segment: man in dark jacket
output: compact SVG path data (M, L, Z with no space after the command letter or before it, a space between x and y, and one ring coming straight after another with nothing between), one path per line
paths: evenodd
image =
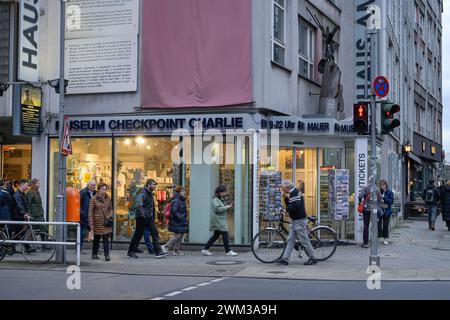
M31 212L29 208L28 203L25 196L29 188L28 181L23 179L18 182L19 183L18 190L14 193L14 197L12 215L13 220L18 221L23 221L31 219ZM15 233L18 234L26 226L22 225L17 225L15 228ZM26 250L28 253L37 251L35 249L30 249L29 245L25 245Z
M427 206L427 210L429 223L429 229L433 231L435 231L435 224L437 217L437 208L439 200L440 197L439 192L435 185L434 180L435 179L431 179L426 189L422 192L422 197L425 202Z
M282 189L285 195L285 202L287 210L292 222L287 241L287 246L283 256L279 263L283 265L288 265L291 254L295 246L297 234L310 259L303 265L312 265L317 264L317 261L315 253L308 236L307 227L308 222L303 195L295 187L291 181L286 180L282 182Z
M92 180L88 182L86 187L80 191L80 221L81 233L80 250L82 249L84 241L88 233L89 229L89 205L91 198L97 193L95 192L96 186L96 180Z
M364 227L363 230L363 243L361 247L364 248L368 248L369 240L370 221L371 219L371 199L370 186L366 186L359 195L359 203L363 203L364 200L363 222Z
M155 222L155 207L153 193L157 185L156 181L152 179L147 179L145 186L136 198L136 228L128 250L128 257L138 258L135 251L142 238L144 231L146 227L150 230L152 237L156 258L161 258L166 256L168 254L163 252L159 243L158 232Z
M442 218L444 222L445 220L449 233L450 231L450 179L446 184L445 186L441 187L440 197L442 209Z

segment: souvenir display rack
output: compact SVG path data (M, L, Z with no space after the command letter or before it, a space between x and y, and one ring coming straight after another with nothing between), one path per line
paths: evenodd
M259 213L263 221L278 221L282 210L282 196L281 191L282 173L278 171L263 171L259 178Z

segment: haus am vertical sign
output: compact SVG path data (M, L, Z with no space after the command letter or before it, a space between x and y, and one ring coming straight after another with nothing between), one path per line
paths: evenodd
M38 62L39 58L38 54L39 40L39 0L20 0L19 19L19 55L18 78L23 81L36 82L38 81Z

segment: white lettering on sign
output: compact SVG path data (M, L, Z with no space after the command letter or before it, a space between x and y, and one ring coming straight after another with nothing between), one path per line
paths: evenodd
M39 31L39 15L38 0L20 0L19 47L19 62L18 79L25 81L38 81L38 59Z
M368 138L358 138L355 142L355 207L355 239L357 243L362 243L363 239L363 218L357 210L358 205L359 197L364 191L364 189L368 184Z
M366 49L366 45L370 45L366 42L365 35L368 25L372 24L377 26L377 11L373 15L370 9L379 8L380 0L355 0L354 3L355 20L354 33L354 55L355 63L354 67L355 72L354 77L354 94L355 102L366 98L366 93L369 94L372 85L368 79L372 79L373 75L370 74L370 52L367 56ZM366 66L366 58L367 60L367 69Z

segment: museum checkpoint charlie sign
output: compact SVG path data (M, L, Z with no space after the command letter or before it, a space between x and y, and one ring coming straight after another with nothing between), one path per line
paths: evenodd
M352 121L338 121L334 119L322 118L324 119L306 119L295 117L274 117L269 119L265 119L260 115L223 115L219 116L207 115L194 115L184 116L176 115L170 116L162 117L149 116L135 117L108 117L100 119L94 119L91 117L72 117L69 123L70 131L76 134L79 133L142 133L149 132L159 133L170 132L181 129L192 131L201 126L202 130L214 129L223 131L228 130L278 130L283 134L297 133L307 135L355 135ZM56 122L53 129L58 130L58 123Z

